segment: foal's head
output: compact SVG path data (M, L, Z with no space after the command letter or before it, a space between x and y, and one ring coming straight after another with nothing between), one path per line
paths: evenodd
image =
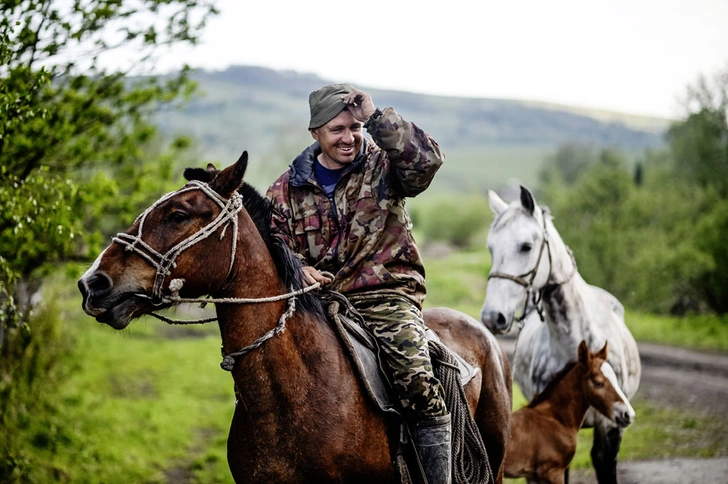
M209 183L192 181L179 190L164 196L140 215L126 232L118 234L79 281L78 285L83 297L83 307L86 313L117 329L125 328L133 318L172 305L164 298L177 290L182 297L194 297L212 292L223 285L232 270L240 221L245 213L238 190L243 183L248 157L245 151L236 163L217 173Z
M634 418L635 412L624 394L621 390L617 381L615 372L607 361L608 353L608 343L597 353L590 353L586 341L581 341L578 350L578 363L584 367L584 377L582 381L582 392L591 406L621 427L629 426Z

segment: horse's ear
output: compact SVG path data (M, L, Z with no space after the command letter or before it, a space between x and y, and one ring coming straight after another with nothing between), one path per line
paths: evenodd
M588 366L589 359L590 353L586 341L582 340L578 348L578 362L585 366Z
M500 198L496 192L492 190L488 190L489 203L491 211L497 216L506 210L508 206L507 203Z
M535 202L533 196L529 190L523 186L520 186L521 191L520 196L521 203L523 207L529 214L533 215L535 208Z
M210 185L217 193L226 198L230 197L234 192L238 190L243 183L243 179L248 163L248 154L245 150L241 155L237 162L218 172Z
M608 359L608 341L605 341L604 347L600 350L599 351L595 356L601 359L606 360Z

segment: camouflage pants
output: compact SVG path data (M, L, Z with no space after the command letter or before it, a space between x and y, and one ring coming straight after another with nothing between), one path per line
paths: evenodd
M434 375L425 334L425 328L422 313L413 303L405 298L376 296L378 297L354 297L349 299L363 317L367 325L377 338L393 378L393 385L406 412L420 418L446 415L448 413L444 400L444 392L440 383Z

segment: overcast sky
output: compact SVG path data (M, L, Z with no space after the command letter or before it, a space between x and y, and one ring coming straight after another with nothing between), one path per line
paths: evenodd
M331 0L219 0L220 14L207 26L201 46L168 54L158 67L168 69L185 62L196 68L223 69L231 65L255 65L317 74L327 79L366 86L434 94L474 97L527 99L665 117L681 116L679 98L699 74L712 75L720 69L728 70L728 0L475 0L419 1L375 0L352 2Z

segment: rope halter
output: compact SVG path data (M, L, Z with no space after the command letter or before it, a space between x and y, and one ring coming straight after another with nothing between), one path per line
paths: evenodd
M125 250L134 252L146 259L156 269L156 273L152 290L152 302L157 305L170 301L162 295L162 288L165 278L171 274L171 270L176 266L176 259L184 251L199 242L205 239L222 227L220 241L225 235L228 225L232 223L233 227L230 261L228 277L234 265L238 233L238 214L243 207L242 197L236 190L229 199L224 199L206 183L194 180L189 182L181 189L164 195L137 218L138 228L136 235L120 233L113 237L111 241L125 246ZM220 207L221 211L216 218L202 229L169 249L166 253L162 254L142 240L144 224L150 212L174 196L194 190L201 190ZM177 293L182 285L178 283L172 289L173 293Z
M177 304L199 302L204 303L225 303L242 304L261 303L288 300L288 308L281 316L276 327L272 329L249 345L235 352L223 355L221 366L224 370L231 371L237 358L261 346L265 341L285 331L286 323L296 310L296 296L318 289L322 285L317 283L302 289L270 297L256 298L180 298L179 293L184 283L184 279L172 279L169 285L170 295L162 295L163 282L175 267L177 257L184 251L222 228L219 240L224 238L228 225L233 223L230 262L227 278L233 270L237 246L238 230L238 215L243 207L243 198L236 190L229 199L225 199L203 182L194 179L177 191L168 193L159 199L136 219L139 224L136 235L120 233L111 240L125 246L125 250L134 252L141 256L156 268L156 272L151 297L145 294L137 294L138 297L150 299L155 306L167 303ZM193 190L201 190L222 209L216 218L200 230L162 254L142 240L144 224L149 213L157 207L172 197ZM201 324L217 320L217 318L208 318L190 321L178 321L153 312L151 315L170 324Z

